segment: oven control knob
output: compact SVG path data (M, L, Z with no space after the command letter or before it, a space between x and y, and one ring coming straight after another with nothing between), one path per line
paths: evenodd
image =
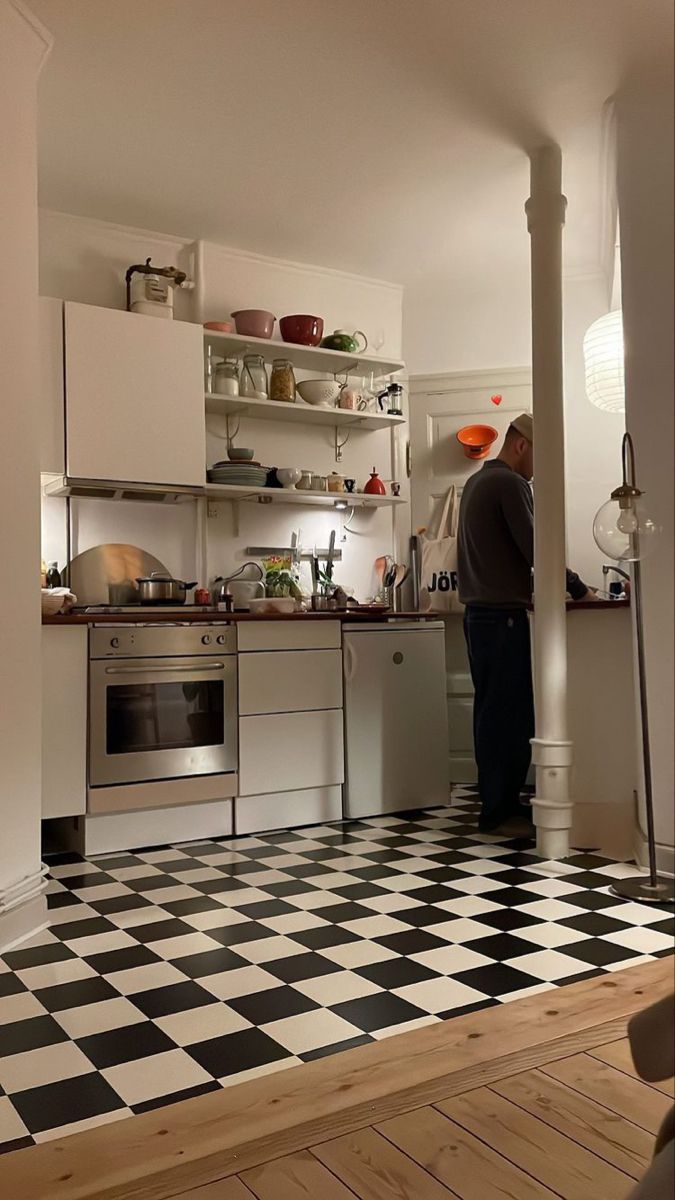
M111 647L114 648L118 648L119 646L119 638L117 637L112 637L110 643Z
M206 634L201 637L202 644L207 645L211 644L211 636L207 634Z
M221 634L217 636L216 640L219 645L224 645L226 640L225 636Z

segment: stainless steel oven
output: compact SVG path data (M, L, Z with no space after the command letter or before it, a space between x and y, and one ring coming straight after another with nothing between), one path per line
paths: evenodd
M237 771L237 679L236 632L233 626L177 625L93 627L90 631L89 702L89 788L221 774Z

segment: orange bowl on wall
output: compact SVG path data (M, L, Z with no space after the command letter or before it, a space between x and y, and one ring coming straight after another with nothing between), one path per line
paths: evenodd
M483 424L475 424L463 427L457 432L456 437L463 449L466 457L473 460L478 460L487 457L491 447L499 435L497 430L491 426Z

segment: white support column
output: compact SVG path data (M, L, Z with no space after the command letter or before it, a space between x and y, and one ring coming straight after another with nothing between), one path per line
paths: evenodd
M531 241L533 396L535 436L535 602L534 639L536 735L532 742L536 776L536 796L532 807L537 828L537 851L544 859L561 859L569 855L569 833L572 821L572 802L568 793L572 751L567 722L567 661L565 565L566 559L562 315L562 234L565 218L566 199L561 192L561 150L556 144L542 146L531 154L531 195L525 206Z

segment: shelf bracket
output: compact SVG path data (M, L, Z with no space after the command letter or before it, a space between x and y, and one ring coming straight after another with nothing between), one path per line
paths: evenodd
M338 427L336 424L334 431L335 462L338 463L342 462L343 456L342 452L344 447L348 443L350 436L350 430L348 429L342 441L340 441Z

